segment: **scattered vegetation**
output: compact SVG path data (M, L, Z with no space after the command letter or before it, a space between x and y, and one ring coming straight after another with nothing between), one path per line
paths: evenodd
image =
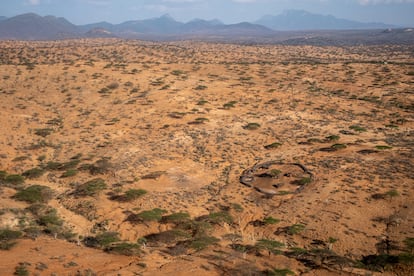
M244 129L249 130L256 130L260 128L260 124L256 123L248 123L247 125L243 126Z
M8 229L0 229L0 250L8 250L12 248L17 243L16 240L22 236L22 233L19 231L12 230Z
M85 183L78 186L73 193L74 195L83 197L86 196L92 196L96 195L103 190L107 188L107 186L105 182L102 178L96 178L85 182Z
M47 203L53 196L53 192L49 187L40 185L33 185L17 192L14 196L14 198L21 201L25 201L32 204L33 203Z

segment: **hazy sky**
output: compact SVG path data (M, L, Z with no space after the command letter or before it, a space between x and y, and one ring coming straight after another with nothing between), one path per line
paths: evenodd
M194 18L211 19L219 19L225 23L233 23L245 21L254 21L267 14L276 15L287 9L302 9L313 13L328 14L338 17L366 22L381 22L414 27L414 0L0 0L0 15L9 17L26 12L33 12L43 15L52 15L63 17L76 24L83 24L101 21L107 21L111 23L118 23L128 20L144 19L159 16L167 13L180 21L188 21Z

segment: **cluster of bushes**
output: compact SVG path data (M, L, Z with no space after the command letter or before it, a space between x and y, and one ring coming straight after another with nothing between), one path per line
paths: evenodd
M90 236L83 238L83 242L86 246L101 249L109 253L124 255L130 256L135 255L141 255L141 245L138 243L130 243L123 241L119 238L119 234L116 232L104 232L94 236Z

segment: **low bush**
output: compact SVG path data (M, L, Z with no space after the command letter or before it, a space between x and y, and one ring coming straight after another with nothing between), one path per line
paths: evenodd
M7 184L16 185L16 186L19 185L23 184L25 182L25 178L21 175L17 174L11 174L6 176L3 181Z
M262 240L257 241L255 245L258 249L263 249L268 251L274 254L281 254L280 248L285 246L284 244L278 241L265 239L260 239Z
M107 188L107 186L104 180L100 178L95 178L80 185L75 189L74 194L77 196L92 196L96 195L101 191Z
M43 175L46 172L43 169L39 168L35 168L28 170L21 175L27 178L32 179L37 178Z
M175 224L184 222L190 220L190 215L186 212L177 212L179 213L175 213L165 216L163 216L161 220L162 223L175 223Z
M160 221L162 218L162 214L166 213L166 210L161 209L157 208L153 208L155 209L139 212L136 216L144 221Z
M113 244L105 248L104 250L109 253L114 254L129 256L133 256L140 255L141 253L140 245L132 243L122 242L123 243L119 243Z
M22 236L22 232L8 229L0 229L0 250L9 250L18 242L14 241Z
M248 123L247 125L243 126L244 129L249 130L256 130L260 128L260 124L256 123Z
M53 196L53 192L49 187L40 185L33 185L17 192L13 197L14 198L18 200L23 201L30 203L45 203L49 201Z

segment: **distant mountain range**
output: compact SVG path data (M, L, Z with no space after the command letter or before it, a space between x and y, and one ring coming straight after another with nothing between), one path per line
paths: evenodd
M256 21L255 23L262 25L275 30L340 30L363 29L371 29L394 28L397 26L381 23L365 23L344 19L340 19L330 15L323 15L310 13L302 10L288 10L277 16L267 15Z
M364 23L327 16L309 13L305 11L290 10L276 16L265 16L253 23L245 22L234 24L225 24L217 20L211 20L195 19L185 23L177 21L167 14L157 18L127 21L119 24L113 24L106 22L101 22L84 25L75 25L64 18L52 16L42 16L32 13L24 14L9 18L0 17L0 39L33 40L49 40L73 38L102 37L113 37L139 39L162 40L191 39L245 41L255 41L259 39L263 42L271 42L288 40L293 41L319 41L319 37L323 37L332 30L378 30L375 32L371 31L372 36L378 37L378 32L383 41L384 30L396 27L381 23ZM399 36L405 36L406 32L398 32Z

